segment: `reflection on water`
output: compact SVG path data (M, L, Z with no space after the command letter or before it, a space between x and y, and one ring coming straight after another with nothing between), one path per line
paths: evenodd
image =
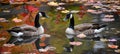
M89 51L90 52L84 51L87 52L82 54L118 54L113 50L117 50L116 49L112 49L108 48L107 44L108 46L108 43L110 43L120 46L120 41L119 43L120 39L120 20L118 15L116 16L117 15L113 13L115 20L116 21L108 22L104 22L100 19L104 19L102 18L106 15L102 13L103 14L90 14L94 17L93 18L92 22L97 23L101 23L99 24L103 23L101 24L107 24L108 25L106 29L106 30L99 34L97 35L103 38L103 37L107 39L113 38L111 39L116 39L117 41L113 43L114 42L106 42L98 41L94 41L94 43L93 48L91 52ZM120 47L116 48L119 49L120 49Z
M94 53L102 52L101 53L101 54L105 54L105 50L106 44L104 42L100 41L95 41L93 48Z

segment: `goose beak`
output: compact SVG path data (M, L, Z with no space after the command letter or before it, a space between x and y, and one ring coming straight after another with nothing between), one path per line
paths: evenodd
M45 16L46 18L50 18L46 15Z
M47 14L43 15L43 17L48 18L50 18L46 15Z
M67 21L67 18L64 18L63 21Z
M43 19L43 20L49 17L45 14L46 15L43 15L41 19Z

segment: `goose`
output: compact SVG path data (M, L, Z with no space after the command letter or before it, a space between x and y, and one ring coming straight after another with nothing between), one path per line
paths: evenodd
M65 21L68 19L70 19L69 25L65 31L66 35L66 36L69 40L70 42L74 42L75 41L74 38L75 34L74 27L74 18L72 13L68 13L66 16L66 18L64 18L64 22ZM70 47L65 47L64 49L69 52L72 52L74 47L73 45L70 45Z
M35 25L34 26L26 25L16 26L12 28L11 27L8 31L7 29L8 33L10 33L12 35L8 42L6 43L11 44L20 45L28 43L35 41L36 48L39 49L40 48L39 43L40 39L38 38L42 37L40 36L44 34L44 30L43 26L39 23L39 18L42 17L46 17L47 19L47 15L43 12L38 12L40 13L37 13L34 21Z
M77 33L75 29L79 29L75 27L74 24L74 17L72 13L68 13L64 19L65 22L67 19L70 19L69 25L65 31L66 35L66 36L69 40L70 42L74 42L75 41L74 38L76 35L79 36L79 34L84 33L82 34L88 35L90 31L91 32L92 30L92 34L98 33L102 32L105 28L103 28L107 26L105 25L98 26L100 25L98 24L93 24L87 27L85 25L86 29L84 29L84 32L82 29L82 33L80 30L76 30L78 31ZM74 46L72 45L69 46L71 47L65 47L65 50L69 52L72 52ZM93 26L92 27L92 25L93 25ZM82 26L81 25L81 27L82 27ZM90 30L90 28L91 28L91 29Z

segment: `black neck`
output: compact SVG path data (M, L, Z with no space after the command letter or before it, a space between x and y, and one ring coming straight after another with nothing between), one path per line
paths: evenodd
M33 25L37 28L41 26L39 22L39 17L40 19L39 14L40 13L38 13L35 18L35 22L34 20L35 25Z
M69 28L75 29L74 28L74 18L73 16L70 20Z

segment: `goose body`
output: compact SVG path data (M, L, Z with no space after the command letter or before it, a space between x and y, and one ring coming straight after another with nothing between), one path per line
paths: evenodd
M7 43L11 44L12 43L16 45L20 45L24 43L29 43L36 40L40 35L44 34L44 30L43 26L39 23L39 18L42 17L46 17L45 13L44 12L41 12L37 13L37 14L34 21L35 25L34 26L26 25L27 24L23 25L14 27L8 30L8 31L11 35L11 37ZM21 40L18 39L23 39Z
M93 23L81 23L83 24L79 24L74 26L75 28L75 30L83 31L91 28L92 26L93 28Z
M72 34L70 35L75 34L74 30L71 28L67 28L65 32L67 33L65 34Z
M85 36L84 38L88 36L90 37L94 37L92 36L97 37L102 35L100 33L104 31L106 27L106 25L101 25L99 26L95 28L96 27L82 31L76 30L75 31L78 38L82 37L81 33L82 34L86 35Z
M73 29L69 28L67 28L65 32L68 39L69 38L73 38L75 35L75 31Z
M95 29L96 31L102 28L101 26L102 26L102 25L95 23L81 23L83 24L79 24L74 26L75 28L75 30L83 31L91 29ZM99 28L100 26L101 28Z

